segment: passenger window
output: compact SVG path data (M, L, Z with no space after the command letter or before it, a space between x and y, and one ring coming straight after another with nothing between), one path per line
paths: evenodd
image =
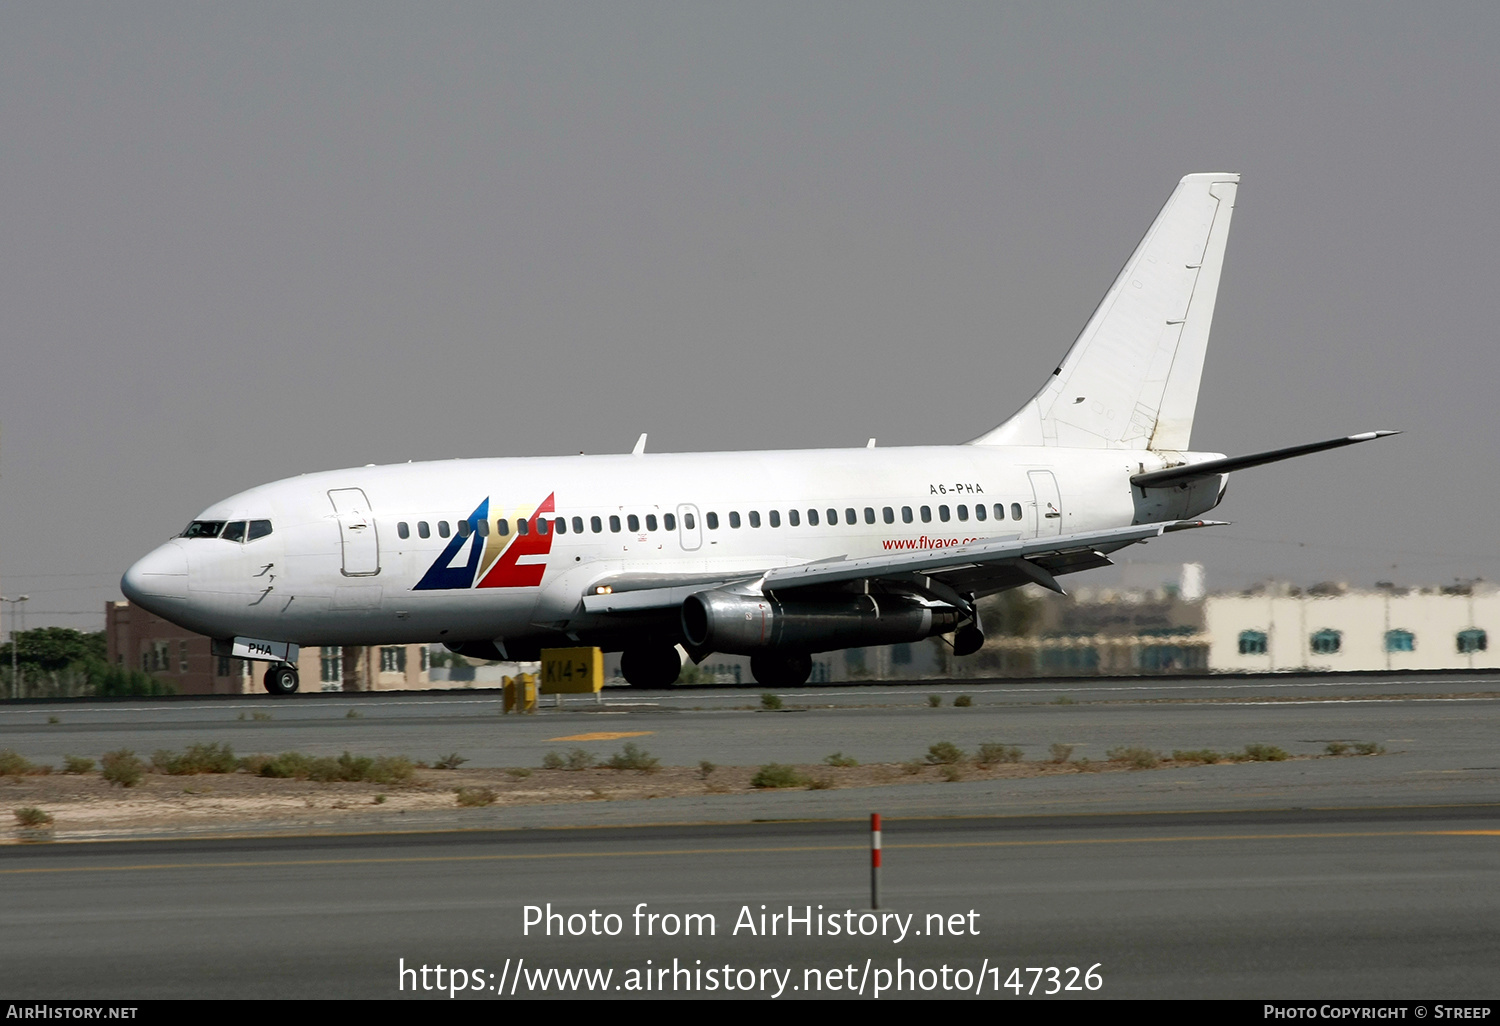
M662 520L664 529L668 531L672 531L676 530L676 518L674 514L668 513L663 515Z
M903 506L901 512L902 522L908 524L912 523L914 518L912 507L908 506Z
M865 523L872 525L876 523L876 517L874 509L871 507L866 507L864 510Z
M691 513L686 513L684 516L684 523L687 530L695 530L695 516Z
M858 520L856 510L853 508L846 508L845 513L845 523L852 525L857 524Z
M736 511L732 511L728 514L729 524L732 529L738 529L741 525L741 521L740 514Z
M706 514L706 521L707 527L711 530L717 530L719 526L718 516L716 512L711 511Z
M830 508L826 510L827 520L828 524L832 526L838 525L839 521L838 513L836 509Z
M438 533L441 538L446 538L450 536L450 530L448 522L444 520L438 522Z
M819 514L818 510L814 508L807 509L807 518L809 526L819 526Z
M547 518L541 517L535 518L535 527L537 535L548 535L549 523Z
M893 524L895 520L894 511L892 507L884 507L882 511L882 517L885 524Z
M572 519L572 529L575 534L580 534L584 533L584 523L582 517L578 516L574 516Z
M960 522L966 522L968 519L969 513L967 505L961 503L957 508L957 517Z
M559 517L555 519L553 527L556 534L567 534L567 525L566 518Z
M975 519L979 521L985 521L987 516L985 508L981 503L974 508Z
M417 524L417 530L419 538L426 539L430 537L431 533L429 524L425 521L419 521Z
M790 509L787 514L789 526L794 527L800 526L800 515L799 511L795 509Z
M932 512L929 506L924 505L920 507L920 518L923 523L929 523L932 519Z
M490 533L490 522L486 519L479 519L474 522L481 537L488 537Z
M456 523L457 535L461 538L468 538L472 532L473 528L471 522L467 520L463 520Z
M619 533L621 530L621 522L618 515L611 515L609 519L610 532L615 533Z
M998 521L1006 519L1006 511L1003 503L994 503L994 518Z
M938 507L939 519L943 522L948 522L950 519L950 508L945 505L941 505Z
M761 525L761 519L758 511L750 511L748 515L750 528L758 529Z
M637 514L631 514L627 516L627 525L631 533L639 533L640 529L640 520Z
M243 542L246 528L246 524L244 521L227 523L219 536L224 540L235 542Z
M529 521L525 519L518 519L516 523L516 532L518 536L525 536L531 534L531 526Z
M780 527L780 516L779 511L773 509L768 514L770 528L776 528Z
M497 520L497 526L498 534L502 536L506 536L510 534L510 528L508 520L501 518Z
M1023 514L1021 504L1014 501L1011 505L1011 511L1012 519L1018 521L1022 519Z
M648 531L655 532L658 528L657 517L653 514L649 514L645 517L647 529Z
M397 527L398 537L402 540L410 538L410 532L408 524L405 522L398 522Z

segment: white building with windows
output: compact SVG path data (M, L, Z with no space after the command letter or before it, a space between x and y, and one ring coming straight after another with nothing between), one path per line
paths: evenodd
M1484 581L1445 588L1408 589L1385 585L1365 592L1325 584L1304 591L1288 587L1267 588L1251 594L1210 596L1204 603L1205 631L1209 638L1209 667L1215 671L1500 669L1500 653L1489 646L1489 632L1500 631L1500 590Z

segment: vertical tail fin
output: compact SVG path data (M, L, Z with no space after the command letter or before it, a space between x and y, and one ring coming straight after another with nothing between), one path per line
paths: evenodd
M993 445L1049 445L1074 447L1175 450L1188 449L1205 355L1239 177L1235 174L1192 174L1183 178L1048 383L1013 418L970 443Z

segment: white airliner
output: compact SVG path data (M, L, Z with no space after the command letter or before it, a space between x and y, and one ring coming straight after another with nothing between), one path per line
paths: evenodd
M1183 178L1057 369L1013 418L964 445L648 455L644 435L629 455L452 460L315 473L254 488L209 506L184 531L131 566L121 581L127 598L166 619L216 639L216 652L269 661L264 686L274 694L297 690L296 647L442 642L458 653L490 659L535 659L541 647L591 645L621 652L622 673L637 687L675 682L684 650L697 661L714 652L749 655L757 682L783 686L806 682L813 652L951 636L956 655L971 655L984 641L975 599L1031 583L1060 591L1058 576L1110 564L1109 553L1161 534L1214 523L1193 519L1220 503L1231 471L1393 434L1382 430L1236 458L1189 451L1189 440L1238 180L1235 174L1194 174Z

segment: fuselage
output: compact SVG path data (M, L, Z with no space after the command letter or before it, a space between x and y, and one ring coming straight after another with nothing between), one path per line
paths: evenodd
M974 540L1068 534L1198 515L1217 504L1223 485L1145 493L1130 486L1129 475L1218 455L1134 450L962 445L958 446L478 459L375 466L310 474L253 488L211 505L195 518L193 528L147 555L127 572L121 586L129 599L185 627L217 638L244 636L311 646L511 640L520 644L580 642L622 648L634 629L672 632L670 619L634 620L584 611L582 600L604 581L634 574L675 576L756 575L773 568L825 559L957 546Z

